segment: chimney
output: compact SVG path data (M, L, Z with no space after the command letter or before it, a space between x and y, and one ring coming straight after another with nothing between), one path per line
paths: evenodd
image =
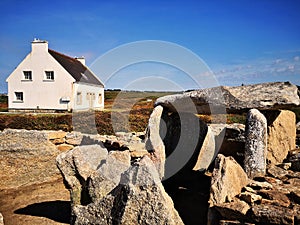
M39 53L44 52L48 52L48 42L44 40L40 40L36 38L31 42L32 52Z
M85 64L85 57L83 56L79 57L75 57L75 59L76 59L82 63L84 66Z

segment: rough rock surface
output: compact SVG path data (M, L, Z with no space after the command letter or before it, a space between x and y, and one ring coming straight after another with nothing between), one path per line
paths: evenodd
M0 225L4 225L4 222L2 214L0 212Z
M261 205L255 205L252 209L252 218L256 223L265 224L274 224L289 225L294 224L294 214L293 210L285 207L276 206L276 205L263 204Z
M252 109L247 113L246 129L245 134L246 138L245 151L244 167L247 174L249 178L259 177L260 176L264 176L266 171L266 167L267 145L267 121L264 115L256 109Z
M41 131L33 131L21 130L7 129L0 133L0 181L1 179L0 189L14 188L23 185L27 185L44 182L60 178L59 171L56 167L55 162L56 156L61 153L56 148L48 139L47 132Z
M288 156L286 161L290 163L291 164L291 168L295 171L299 171L300 173L300 149L298 148L299 149L295 149L291 151L289 151Z
M243 220L245 217L250 207L247 203L238 199L234 199L232 202L216 204L214 207L221 215L224 218L231 220Z
M214 106L214 114L218 112L224 113L224 109L226 108L227 113L235 113L246 112L251 109L254 108L261 110L276 109L288 109L294 106L298 106L300 103L297 86L294 85L288 82L275 82L271 83L265 83L234 87L230 87L224 86L188 92L181 94L166 96L157 99L154 105L160 105L174 112L172 105L177 105L184 104L188 99L192 99L196 106L199 114L211 114L210 104ZM186 110L191 111L187 106Z
M212 176L211 185L210 198L209 200L210 206L220 203L229 202L232 198L241 193L242 188L246 186L249 182L248 178L246 174L240 165L231 157L226 157L220 154L216 157L215 167Z
M199 171L203 171L207 169L213 161L217 155L215 143L215 136L213 132L211 131L210 127L208 127L206 135L199 153L198 158L196 164L193 169L194 170Z
M88 189L90 197L93 202L99 200L103 198L112 190L119 184L121 178L121 174L125 171L130 167L130 161L131 159L129 151L110 151L104 163L102 163L100 167L93 173L91 175L88 181Z
M267 150L268 148L267 155L267 161L272 164L277 164L282 163L287 156L289 150L292 150L296 148L295 142L296 138L296 117L294 112L286 110L281 110L279 111L265 112L266 117L268 122L268 137Z
M215 136L215 143L217 151L219 148L219 153L224 155L225 156L233 156L238 163L242 164L244 159L245 145L245 125L243 124L233 123L235 124L210 124L208 125L214 134Z
M162 124L163 122L161 118L162 116L163 111L163 107L159 106L155 107L149 119L148 125L146 133L146 137L145 144L147 151L152 153L151 156L152 160L154 161L159 173L161 180L164 176L165 168L165 157L166 159L165 151L165 147L160 135L165 132L166 132L166 127Z
M87 180L90 176L107 157L108 154L106 149L98 145L91 145L89 146L79 146L70 151L61 153L56 159L58 167L62 174L68 188L70 192L72 206L80 204L85 204L90 201L89 197L87 194Z
M89 224L168 224L172 225L183 224L183 223L173 205L171 198L166 193L161 183L159 175L153 162L146 156L134 164L124 173L122 175L120 184L105 197L98 201L91 203L86 206L76 206L74 210L75 217L74 224L78 225Z

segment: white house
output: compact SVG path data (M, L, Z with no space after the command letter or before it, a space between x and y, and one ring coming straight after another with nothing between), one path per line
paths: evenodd
M59 111L82 110L86 110L90 109L97 110L104 108L104 85L100 80L85 64L85 58L73 58L50 49L48 49L48 42L36 39L31 42L32 50L8 77L6 81L8 84L8 103L9 111Z

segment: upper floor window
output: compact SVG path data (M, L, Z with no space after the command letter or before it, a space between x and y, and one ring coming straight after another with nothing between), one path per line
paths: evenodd
M54 80L54 71L45 71L46 77L45 76L46 80Z
M32 80L32 71L23 71L24 76L24 80Z

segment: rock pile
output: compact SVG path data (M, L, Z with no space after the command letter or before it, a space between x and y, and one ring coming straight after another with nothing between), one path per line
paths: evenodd
M221 87L189 92L179 95L166 96L158 99L154 110L150 118L145 142L133 141L126 145L119 141L109 140L101 141L104 145L79 146L57 156L57 164L66 182L66 186L70 191L72 203L72 224L184 224L161 183L161 179L170 178L163 183L169 188L175 185L177 189L198 190L203 180L198 180L205 170L207 176L212 169L209 195L202 198L207 200L206 218L200 223L217 224L299 224L299 199L299 166L300 152L295 150L296 128L295 114L286 109L300 104L297 87L287 82L279 82L238 87ZM185 107L185 103L192 100L197 113L208 114L212 112L228 112L241 113L248 112L246 126L239 124L228 125L224 124L206 124L194 114L192 107Z
M216 165L212 181L218 180L224 182L222 185L215 189L216 185L212 182L210 201L214 201L208 215L209 224L221 224L226 221L227 223L242 224L246 223L251 224L299 224L300 221L299 200L300 181L299 172L295 172L289 169L285 165L283 170L283 165L277 166L270 166L267 170L267 174L263 177L257 178L253 180L242 178L246 181L242 185L238 185L237 190L230 199L223 198L221 202L216 202L214 197L215 193L232 193L236 188L232 190L232 183L235 179L224 181L225 179L219 176L215 176L215 173L220 173L223 168L221 168ZM231 160L228 156L226 160ZM226 171L223 176L226 177ZM224 156L220 156L219 157L224 158Z
M98 145L90 145L88 146L79 146L70 151L60 154L57 158L57 164L66 182L66 186L70 191L72 211L72 219L71 224L148 224L184 224L175 209L172 201L165 191L162 185L156 164L146 155L139 158L131 157L129 150L121 151L112 151L108 152L105 148Z
M110 150L128 150L133 157L139 157L148 153L144 148L144 141L145 136L144 132L134 133L117 133L116 136L98 135L90 135L77 132L51 131L22 130L10 129L6 129L0 133L0 177L1 181L0 186L0 190L14 188L21 186L36 184L56 180L61 178L60 172L57 168L55 159L59 154L73 149L77 146L88 145L103 145Z

